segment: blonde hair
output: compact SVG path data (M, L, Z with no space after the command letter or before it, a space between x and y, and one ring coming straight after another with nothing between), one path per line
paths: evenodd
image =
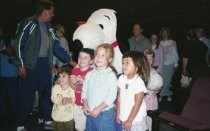
M155 55L152 49L145 49L144 51L144 55L147 56L148 55L152 55L152 57L155 57Z
M105 54L106 52L107 59L111 59L111 61L109 61L109 65L111 65L112 62L114 57L114 51L111 45L109 44L105 43L100 45L95 49L98 50L98 48L104 48L105 50Z
M113 48L110 44L104 43L100 45L95 49L98 50L98 48L104 48L105 49L105 53L108 60L108 65L113 71L117 76L117 71L116 70L112 64L114 57L114 49Z
M54 29L55 31L61 33L63 35L65 35L65 29L63 25L59 24L55 26Z

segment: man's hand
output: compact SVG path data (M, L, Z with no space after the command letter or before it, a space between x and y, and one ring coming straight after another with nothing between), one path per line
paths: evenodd
M25 77L27 73L26 69L24 68L26 67L19 67L19 72L18 73L21 78L25 78Z
M78 64L74 61L72 60L68 63L74 67L78 66L76 65Z

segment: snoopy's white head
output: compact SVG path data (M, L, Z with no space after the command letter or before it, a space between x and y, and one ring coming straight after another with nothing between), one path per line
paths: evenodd
M116 11L115 11L111 9L100 9L98 10L93 13L92 13L87 22L90 23L94 23L98 25L102 28L102 30L105 35L104 43L113 43L111 42L116 41L116 34L117 26Z
M105 43L112 44L112 45L114 49L114 57L113 64L115 68L116 68L118 72L121 72L121 63L122 55L120 51L118 46L116 46L117 41L116 36L117 24L116 11L115 11L111 9L100 9L92 13L85 24L79 26L76 30L73 35L73 44L76 43L75 46L81 45L78 47L90 48L94 49L101 44Z
M109 43L111 44L116 41L116 32L117 26L116 11L115 11L111 9L100 9L91 14L86 23L82 25L77 28L73 35L73 41L78 40L80 40L83 47L87 47L95 49L94 47L96 47L100 44L105 43Z

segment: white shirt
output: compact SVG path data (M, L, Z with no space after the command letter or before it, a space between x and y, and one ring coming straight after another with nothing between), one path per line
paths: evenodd
M127 79L127 76L125 75L121 75L118 80L118 86L120 89L120 115L119 117L121 121L126 121L128 118L135 103L135 94L142 92L146 93L147 91L147 90L143 81L140 76L135 76L135 77L131 79ZM133 121L133 122L142 121L145 116L147 115L146 110L146 105L144 100L143 100L140 108L136 116Z
M164 40L160 41L160 44L163 48L164 64L165 65L167 65L174 64L174 67L177 67L178 65L178 60L179 60L177 51L176 42L173 40Z

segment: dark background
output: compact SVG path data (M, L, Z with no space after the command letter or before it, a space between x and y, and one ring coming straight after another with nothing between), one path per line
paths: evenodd
M84 21L96 10L102 8L109 8L113 9L117 11L118 27L117 32L117 36L118 40L124 40L128 38L131 34L132 24L137 21L141 23L144 27L144 33L147 37L152 32L159 32L161 27L166 26L170 28L173 34L175 40L178 39L182 39L186 30L190 28L199 26L203 27L206 31L207 35L209 35L210 29L210 0L53 0L56 5L55 16L52 22L54 24L63 24L66 28L67 33L66 36L71 43L73 31L74 32L77 26L76 23L78 21ZM4 27L7 32L11 34L14 33L18 22L25 17L33 15L34 13L35 3L39 0L0 0L0 25Z

